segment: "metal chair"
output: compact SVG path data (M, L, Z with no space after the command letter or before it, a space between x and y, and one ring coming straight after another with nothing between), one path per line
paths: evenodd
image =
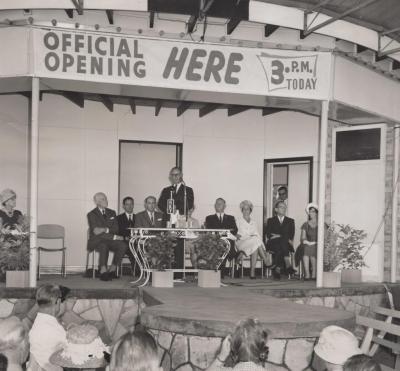
M244 265L244 261L248 261L250 266L251 258L251 256L247 256L243 255L241 257L241 278L243 278L244 274L243 275ZM255 270L257 267L258 262L260 262L261 268L261 276L263 279L264 275L264 263L263 258L262 260L258 255ZM267 269L266 273L266 277L269 277L269 270Z
M66 275L66 257L65 234L65 229L63 226L55 224L43 224L38 226L37 233L37 238L44 240L61 240L61 247L53 248L38 246L37 250L38 252L38 279L40 279L40 261L41 251L48 252L61 252L62 254L61 271L61 275L65 277Z

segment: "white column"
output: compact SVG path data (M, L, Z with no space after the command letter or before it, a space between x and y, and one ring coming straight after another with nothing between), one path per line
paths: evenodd
M30 287L36 287L37 279L37 224L38 214L37 210L38 198L38 158L39 124L38 120L39 116L39 105L40 83L39 78L33 76L32 81L31 110L31 130L30 143L31 147L30 156L30 270L29 279Z
M323 286L323 267L324 245L324 235L325 229L324 225L325 221L325 209L326 165L327 138L328 132L328 119L329 101L322 101L321 110L320 127L319 159L318 182L318 204L319 208L318 215L318 232L317 255L317 278L316 282L318 288Z
M393 132L394 140L394 153L393 176L393 185L392 208L392 230L391 253L391 282L394 283L396 282L397 270L397 247L398 237L397 228L398 206L398 187L397 182L399 174L399 147L400 141L399 130L395 127Z

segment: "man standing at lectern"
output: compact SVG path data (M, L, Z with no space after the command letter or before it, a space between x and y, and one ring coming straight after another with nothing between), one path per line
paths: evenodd
M170 170L169 179L171 183L171 186L165 187L161 193L158 204L158 208L165 214L167 214L167 205L168 199L173 198L176 210L181 215L187 216L188 210L192 209L194 204L194 196L193 189L187 186L183 181L183 175L181 169L178 167L174 167ZM184 262L184 249L183 240L179 238L175 251L175 267L182 270ZM183 274L177 274L176 277L181 278ZM166 215L167 219L168 221L168 215ZM184 209L186 204L186 210Z

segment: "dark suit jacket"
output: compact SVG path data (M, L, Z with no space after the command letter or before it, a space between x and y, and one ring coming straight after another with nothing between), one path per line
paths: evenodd
M229 229L233 235L237 234L238 230L235 219L233 216L225 214L224 215L222 223L221 223L217 214L212 214L214 215L208 215L205 220L205 227L208 229Z
M162 213L154 211L154 225L152 225L147 211L145 210L135 215L135 228L163 228L165 227L165 223L164 218Z
M135 216L133 213L132 218L133 216L132 221L128 221L128 219L126 214L125 212L117 216L118 226L119 224L119 235L123 236L125 238L129 238L130 236L130 230L127 228L133 228L135 223Z
M268 240L267 245L267 249L273 251L277 251L278 249L282 252L294 251L293 246L289 242L289 240L293 241L294 236L295 232L295 223L293 219L285 216L282 225L280 222L278 216L273 217L268 219L266 229L266 236ZM272 234L278 234L282 237L274 239L270 239Z
M106 218L105 219L100 211L97 207L90 211L87 215L89 227L89 231L88 250L93 251L99 243L105 240L113 240L114 236L119 234L119 228L117 218L115 211L108 208L105 209ZM105 228L109 228L109 233L102 233L98 235L93 234L96 227Z
M176 209L179 210L179 214L184 215L184 188L186 187L187 203L187 210L185 211L192 209L194 204L194 196L193 189L187 186L181 185L179 188L177 193L174 192L174 188L171 184L171 186L164 188L161 193L158 203L158 207L165 215L167 210L167 201L171 196L171 190L173 193L173 198L175 202Z

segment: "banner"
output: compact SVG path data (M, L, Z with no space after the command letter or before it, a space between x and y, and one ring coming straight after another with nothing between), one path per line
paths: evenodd
M329 99L331 53L238 47L228 45L190 42L162 39L156 39L74 31L67 30L63 31L33 29L34 37L34 63L33 74L42 77L166 88L232 93L324 100Z

